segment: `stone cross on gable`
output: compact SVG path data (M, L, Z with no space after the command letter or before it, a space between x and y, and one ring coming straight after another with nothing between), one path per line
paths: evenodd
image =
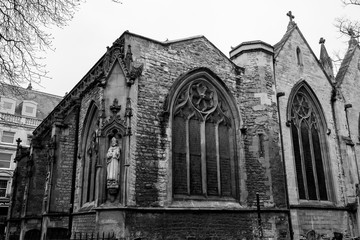
M17 143L18 148L19 146L22 141L19 137L16 141Z
M322 36L319 41L319 44L324 44L325 42L325 40Z
M290 21L291 23L295 17L294 14L293 16L291 11L289 11L286 15L289 17Z

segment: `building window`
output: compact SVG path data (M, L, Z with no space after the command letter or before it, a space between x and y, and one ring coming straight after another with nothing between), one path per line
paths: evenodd
M98 109L93 102L90 107L87 115L86 120L85 130L82 137L83 161L84 166L83 171L82 197L82 203L91 202L95 200L96 171L96 164L98 161L98 142L97 138L98 120Z
M175 98L172 109L172 150L173 172L173 191L174 197L185 198L183 197L198 198L236 198L235 161L235 149L234 118L232 112L228 103L222 92L209 81L201 78L190 81L182 87Z
M10 166L11 158L12 154L4 153L0 153L0 168L10 168Z
M2 136L1 141L5 143L12 143L14 142L14 138L15 134L14 132L7 131L3 131L3 132Z
M16 101L13 99L2 96L0 96L0 111L4 113L14 114L15 112Z
M33 101L25 100L20 104L21 108L21 114L26 116L35 117L36 117L36 115L37 103Z
M4 101L3 104L3 108L7 110L11 110L13 107L13 103Z
M324 126L325 126L324 118L319 104L315 104L314 98L305 85L298 89L292 100L290 112L291 123L291 130L297 182L299 199L308 200L329 200L329 188L326 179L325 171L326 155L326 147Z
M299 47L298 46L296 50L297 60L297 65L299 66L303 66L303 62L302 55L301 51Z
M25 107L25 112L29 114L32 114L34 110L34 107L26 106Z
M8 181L6 180L0 180L0 197L2 198L6 197L6 193L7 185Z

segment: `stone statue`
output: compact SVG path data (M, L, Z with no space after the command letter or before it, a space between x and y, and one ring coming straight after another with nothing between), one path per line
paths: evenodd
M118 192L119 188L120 163L121 157L121 148L119 145L118 141L114 136L111 140L111 145L108 150L106 157L107 167L107 188L110 194L115 194Z

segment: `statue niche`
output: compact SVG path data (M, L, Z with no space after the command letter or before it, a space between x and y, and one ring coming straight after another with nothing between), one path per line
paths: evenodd
M123 174L124 170L125 156L124 144L125 146L124 138L126 135L127 124L125 120L121 118L118 114L122 107L118 104L118 100L115 98L112 105L109 107L113 115L103 121L101 132L101 152L104 160L103 164L104 178L105 184L103 181L105 191L103 196L105 201L108 200L111 202L118 200L121 204L124 199L124 184L123 180L124 176Z
M108 192L110 195L114 195L118 193L120 186L119 182L120 178L120 172L121 154L122 150L118 140L115 136L111 138L110 146L107 152L106 158L107 168L107 188Z

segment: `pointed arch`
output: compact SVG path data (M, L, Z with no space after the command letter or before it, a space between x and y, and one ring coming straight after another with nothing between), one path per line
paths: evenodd
M172 134L172 191L174 198L184 199L185 198L201 198L214 199L218 198L233 199L238 198L238 165L237 160L238 148L236 139L239 139L240 119L235 101L232 95L222 80L207 68L200 68L189 72L178 79L170 90L167 101L166 109L170 116L170 126Z
M294 86L290 95L287 110L287 118L291 131L296 176L299 200L310 200L331 201L331 186L330 167L328 153L327 149L326 134L327 125L323 110L319 101L309 85L305 81L301 81Z
M93 100L89 105L89 106L84 122L81 138L81 156L83 164L82 175L82 189L81 200L82 204L87 202L91 202L95 200L96 169L96 165L98 160L98 138L97 134L99 126L99 111L96 104Z

